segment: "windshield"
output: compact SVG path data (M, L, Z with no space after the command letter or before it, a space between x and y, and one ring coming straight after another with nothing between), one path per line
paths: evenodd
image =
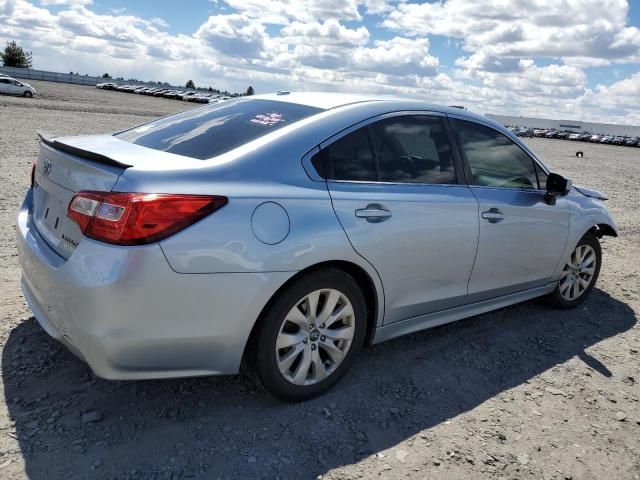
M184 112L174 115L116 134L119 139L150 148L199 159L207 159L223 154L273 131L322 111L318 108L292 103L258 99L242 98Z

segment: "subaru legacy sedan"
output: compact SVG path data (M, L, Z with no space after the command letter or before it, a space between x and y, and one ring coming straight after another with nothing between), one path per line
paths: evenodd
M108 379L142 379L238 373L242 369L276 397L294 402L325 392L345 374L363 346L542 296L558 308L574 308L593 290L601 265L600 237L618 235L599 192L579 186L549 168L513 134L487 117L418 101L333 94L284 92L237 99L176 114L112 135L51 138L43 135L29 190L17 220L24 297L43 329L86 362L98 376Z

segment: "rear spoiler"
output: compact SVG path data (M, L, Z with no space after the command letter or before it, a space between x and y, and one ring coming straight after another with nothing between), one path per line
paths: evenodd
M41 142L42 143L50 147L82 158L100 163L122 168L129 168L133 165L123 163L101 154L86 150L61 142L44 132L38 132L38 136Z

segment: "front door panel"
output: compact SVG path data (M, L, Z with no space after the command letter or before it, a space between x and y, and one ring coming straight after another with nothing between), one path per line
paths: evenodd
M476 301L544 284L550 280L564 250L568 233L569 210L566 200L558 197L556 205L548 205L544 200L544 192L539 190L503 189L499 188L471 187L479 203L480 236L477 256L469 284L469 301Z

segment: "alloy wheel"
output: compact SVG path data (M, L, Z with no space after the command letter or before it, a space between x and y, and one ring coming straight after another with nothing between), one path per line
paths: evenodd
M284 318L276 340L275 352L278 369L285 379L296 385L312 385L322 381L334 372L340 365L350 349L355 333L355 320L353 307L347 296L335 289L322 289L311 292L297 302Z
M597 256L593 247L587 244L583 244L577 246L571 255L561 274L559 281L559 293L566 301L573 301L580 297L588 288L591 284L593 280L596 268Z

